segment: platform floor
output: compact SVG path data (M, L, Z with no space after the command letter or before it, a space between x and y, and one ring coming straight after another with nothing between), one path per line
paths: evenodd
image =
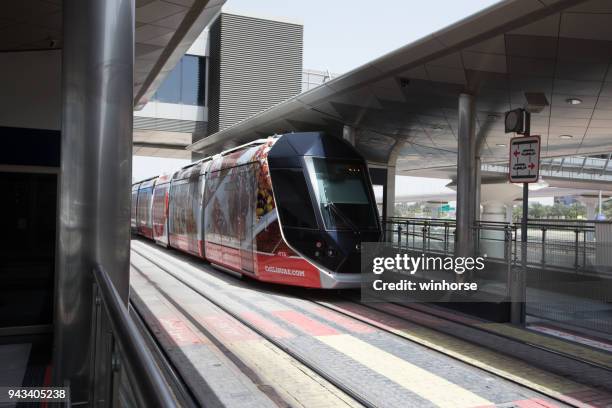
M599 387L585 384L571 377L555 374L518 358L428 327L346 301L312 301L322 296L319 291L297 290L240 279L216 270L196 258L161 248L142 240L133 240L132 244L131 299L198 400L212 406L279 406L330 407L367 405L381 407L468 407L483 406L552 407L570 405L604 407L612 404L612 395ZM491 326L489 331L501 331L500 326Z

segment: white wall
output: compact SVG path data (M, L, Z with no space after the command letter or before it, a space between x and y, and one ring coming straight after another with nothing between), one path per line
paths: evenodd
M187 54L194 55L203 56L207 57L209 49L208 38L209 29L207 28L203 30L203 31L193 43L186 53Z
M208 111L207 107L189 105L165 103L153 100L155 101L149 101L141 110L133 112L135 116L169 119L173 119L195 121L208 121Z
M0 126L31 128L61 130L62 103L61 98L61 50L56 50L43 51L11 52L0 53Z

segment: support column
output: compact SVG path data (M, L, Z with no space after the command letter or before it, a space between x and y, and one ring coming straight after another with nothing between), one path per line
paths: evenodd
M350 143L354 147L356 143L356 135L355 128L352 126L348 125L344 125L343 130L343 139Z
M387 169L387 177L384 194L384 211L386 219L395 215L395 180L396 166L388 166Z
M482 179L481 174L481 154L485 139L486 133L490 125L488 124L480 129L479 134L475 137L474 154L475 158L473 172L473 186L472 190L474 191L472 207L473 205L473 220L476 221L480 220L481 216L481 183Z
M395 215L395 188L396 166L397 161L402 148L403 148L407 141L399 138L395 143L391 149L387 158L387 163L386 180L383 191L383 220L386 221ZM387 239L391 240L392 236L388 236Z
M499 258L503 259L504 257L505 244L504 239L504 230L485 230L480 231L480 253L485 254L489 257ZM507 212L504 203L497 201L483 202L482 221L499 222L506 222Z
M457 181L456 235L455 236L456 243L455 250L455 256L471 256L473 252L473 233L472 228L474 220L474 192L473 188L475 157L474 123L475 115L473 96L468 94L463 94L459 95L458 136Z
M120 296L127 304L129 285L130 203L132 143L134 32L134 0L111 0L97 1L63 0L63 59L62 63L63 109L61 175L57 257L53 362L53 379L56 385L70 383L73 404L88 402L91 349L93 267L99 264L108 272Z
M513 213L514 201L510 201L505 203L506 211L506 215L505 222L509 224L512 224L513 222Z

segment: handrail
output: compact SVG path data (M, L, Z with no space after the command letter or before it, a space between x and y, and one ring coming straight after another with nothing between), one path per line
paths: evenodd
M122 357L127 365L127 372L130 379L130 383L135 389L135 396L139 405L143 407L176 407L177 403L170 392L159 368L155 363L154 358L148 350L145 340L130 317L127 308L123 302L108 275L100 266L93 269L93 274L101 295L104 306L108 315L111 327L122 353Z
M528 227L548 227L551 229L571 229L580 228L586 230L594 230L596 224L611 224L612 221L584 220L567 220L545 219L538 219L530 218L528 221ZM389 224L398 223L404 223L408 222L416 225L425 224L433 227L438 226L444 226L448 225L453 226L457 223L455 219L426 218L404 217L394 216L383 222ZM514 228L520 228L520 222L512 222L481 220L476 220L474 226L490 226L494 225L503 226L508 225Z

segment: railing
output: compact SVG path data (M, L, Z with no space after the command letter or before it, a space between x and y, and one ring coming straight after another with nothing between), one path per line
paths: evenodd
M474 256L486 256L484 269L469 278L478 282L480 301L488 296L504 296L511 301L513 320L524 313L515 307L520 301L525 303L524 311L533 318L559 322L576 330L585 329L612 335L612 322L609 317L612 307L612 222L567 220L528 220L527 245L521 245L521 229L519 223L477 221L473 227ZM456 220L407 218L394 217L385 223L386 239L400 252L407 252L418 256L423 253L430 257L446 257L454 254ZM524 265L521 250L525 247L526 265Z
M544 268L551 267L577 273L594 272L612 274L612 260L607 259L612 252L612 223L593 221L571 220L529 220L527 236L527 264ZM456 222L452 219L429 219L394 217L385 222L387 240L392 242L405 249L448 255L454 252ZM520 223L511 223L484 221L477 221L474 226L474 240L475 254L486 255L491 259L508 260L507 256L511 256L513 261L521 258L521 236ZM511 243L509 250L504 242Z
M100 268L95 268L93 274L95 279L94 288L95 303L93 309L92 363L90 397L93 406L112 407L118 406L159 407L176 407L177 403L151 353L143 337L130 317L127 309L106 272Z

